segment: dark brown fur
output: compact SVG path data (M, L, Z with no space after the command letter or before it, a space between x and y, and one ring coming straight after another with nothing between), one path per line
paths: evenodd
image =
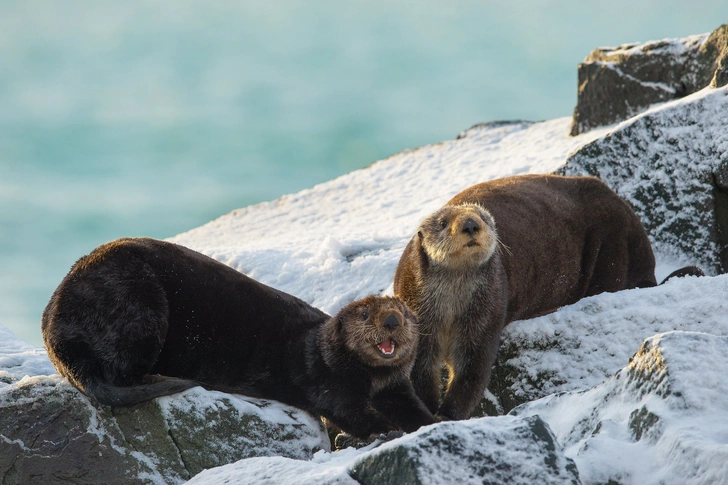
M346 306L333 318L295 297L262 284L202 254L171 243L143 238L118 240L103 245L78 261L56 290L42 316L42 331L48 354L56 369L80 390L103 405L127 406L202 384L208 388L281 401L327 418L343 430L360 437L396 430L412 431L435 420L413 392L408 376L415 357L418 336L416 320L399 299L384 297L369 297ZM383 341L389 356L376 348Z
M655 259L647 236L638 218L627 204L598 179L590 177L567 177L551 175L525 175L505 178L472 186L457 195L442 208L424 220L402 255L395 275L394 290L417 314L421 330L420 346L412 375L415 390L431 411L452 419L467 419L487 386L503 327L509 322L547 313L591 295L631 288L655 286ZM442 403L438 408L440 371L444 361L451 375Z

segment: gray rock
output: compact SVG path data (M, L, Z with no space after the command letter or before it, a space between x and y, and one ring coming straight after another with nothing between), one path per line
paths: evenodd
M564 457L562 450L548 426L539 417L501 417L438 423L384 443L377 441L362 449L349 448L333 453L319 452L309 462L279 457L264 457L241 460L235 463L204 471L190 480L189 484L202 485L225 483L306 485L401 484L413 485L424 484L476 483L483 484L580 484L578 472L572 461Z
M713 31L706 41L704 49L708 57L715 57L715 66L716 70L709 86L715 88L724 86L728 84L728 23Z
M584 146L570 157L559 173L570 175L594 175L603 180L631 205L640 218L648 233L655 249L665 254L685 255L701 264L708 273L724 273L728 268L728 87L714 89L707 88L686 98L666 104L635 117L617 127L613 132Z
M621 45L614 48L599 48L592 51L578 67L578 100L574 113L570 134L576 135L598 126L602 126L625 120L643 111L651 105L689 95L707 86L720 87L728 83L728 23L711 33L683 38Z
M351 467L350 475L363 485L448 483L519 484L580 484L578 473L573 463L565 458L551 431L539 417L535 416L525 419L512 419L508 417L482 418L457 422L443 422L383 445L359 458Z
M532 319L513 322L504 329L497 363L492 374L490 389L506 412L518 405L556 393L588 389L599 384L622 368L634 351L636 343L658 333L676 330L709 333L728 337L728 320L725 309L728 298L728 274L714 277L690 277L674 279L659 287L600 294L580 301L550 314Z
M623 369L605 382L585 392L570 392L550 396L514 409L511 414L522 416L538 416L548 422L568 456L576 461L583 484L683 484L725 483L728 476L728 450L725 438L728 434L728 402L725 398L728 386L724 377L728 366L728 338L703 333L683 332L669 332L649 338Z
M80 484L181 483L203 470L254 456L282 456L309 460L315 451L329 448L328 438L320 422L301 411L272 402L244 400L238 397L195 388L179 395L162 398L131 408L94 407L87 398L59 376L28 377L0 389L0 481L1 485L68 483Z
M495 418L484 418L453 422L444 422L422 428L416 432L384 443L377 441L362 449L349 448L333 453L317 453L310 462L279 457L264 457L245 459L232 464L204 471L190 480L189 484L202 485L226 483L307 485L400 484L414 485L423 484L477 483L486 484L579 484L578 472L572 461L564 457L562 450L548 426L539 417L522 417L503 416Z

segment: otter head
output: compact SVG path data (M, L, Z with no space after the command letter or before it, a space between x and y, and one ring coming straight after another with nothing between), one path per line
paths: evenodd
M327 337L329 346L335 341L343 345L347 353L356 355L364 364L373 367L404 367L408 369L414 361L419 337L416 318L403 301L398 298L392 297L369 296L363 299L352 302L345 306L331 319Z
M419 226L417 236L422 247L430 260L436 264L453 269L460 269L471 266L478 266L489 260L495 251L498 239L494 220L488 211L478 204L466 203L457 205L447 205L427 217Z

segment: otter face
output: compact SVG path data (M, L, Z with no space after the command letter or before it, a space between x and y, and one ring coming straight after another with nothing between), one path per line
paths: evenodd
M430 260L437 264L456 269L472 266L477 266L489 260L496 248L498 239L494 220L488 211L477 204L466 203L452 206L445 206L429 216L420 224L417 235L420 239L420 243Z
M361 300L355 301L344 307L335 317L340 322L346 348L357 355L366 364L373 367L407 366L414 362L418 340L418 331L416 318L399 298L370 296Z

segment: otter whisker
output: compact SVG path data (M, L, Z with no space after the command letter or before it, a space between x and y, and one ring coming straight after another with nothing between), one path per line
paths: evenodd
M505 250L510 256L513 256L513 254L509 247L503 243L499 236L496 239L499 246Z

